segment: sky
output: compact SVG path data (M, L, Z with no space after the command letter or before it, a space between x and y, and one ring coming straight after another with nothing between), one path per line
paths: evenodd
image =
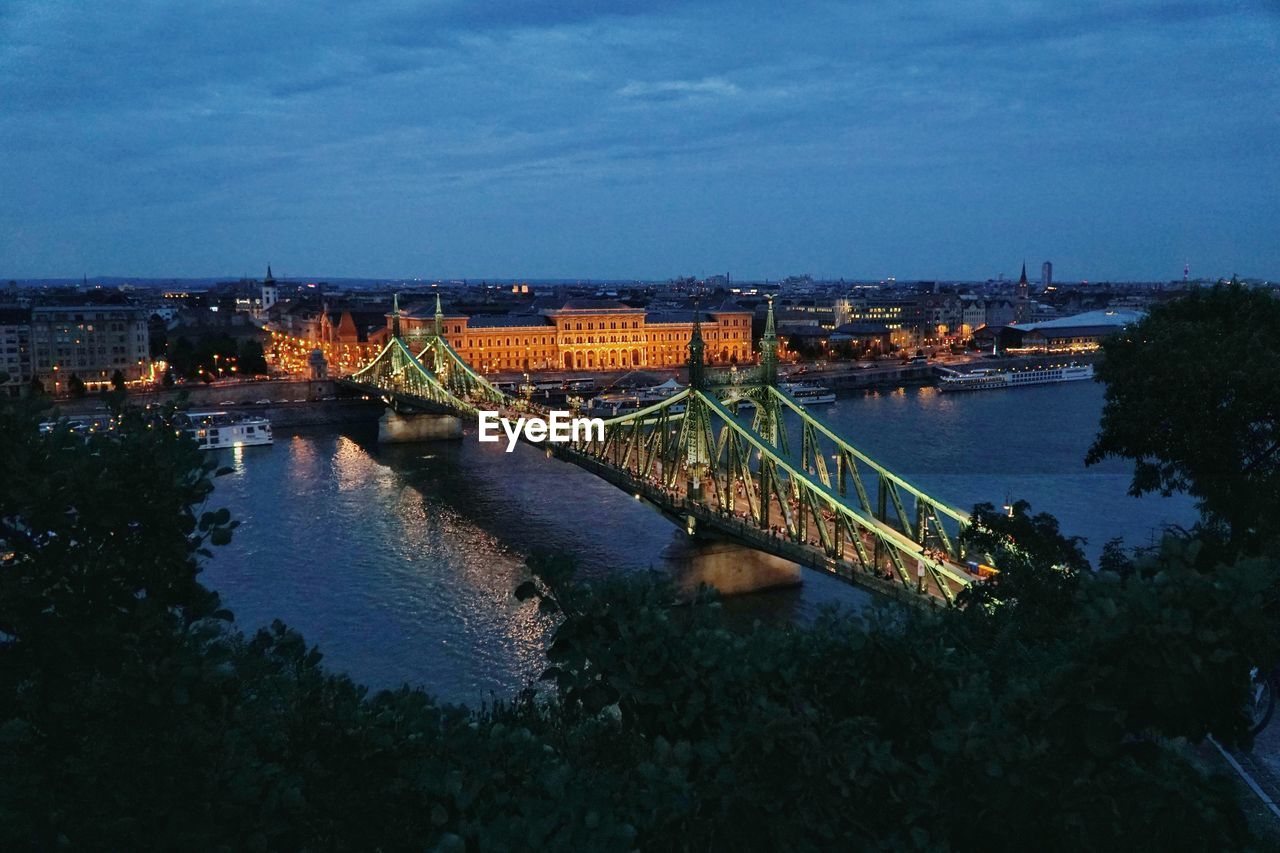
M1160 0L840 2L613 2L609 0L235 0L96 2L80 0L0 0L0 277L261 275L269 262L278 277L655 278L725 272L742 279L802 274L863 279L984 279L1053 261L1057 280L1170 280L1190 261L1192 275L1280 277L1280 3Z

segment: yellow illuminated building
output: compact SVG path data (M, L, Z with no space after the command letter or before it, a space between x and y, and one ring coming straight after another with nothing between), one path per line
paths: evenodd
M693 311L651 312L611 300L570 300L562 306L534 313L497 315L443 314L443 336L464 359L482 372L559 370L586 371L680 366L687 360L687 345L693 330ZM715 364L747 363L752 360L751 311L729 303L700 312L708 362ZM434 305L425 305L401 315L402 333L407 337L430 333L434 327Z

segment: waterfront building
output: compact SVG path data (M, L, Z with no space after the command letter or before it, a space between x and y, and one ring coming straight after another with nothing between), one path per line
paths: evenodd
M113 375L118 369L128 383L151 382L149 319L147 310L131 305L83 305L79 306L38 306L31 310L31 346L33 374L51 394L65 391L72 376L78 377L90 390L109 386Z
M274 368L293 375L311 375L314 371L314 354L318 352L333 373L343 375L353 372L371 361L385 344L389 335L384 308L359 305L336 306L296 303L279 307L266 327L271 336L268 352L269 360Z
M865 296L854 296L848 300L849 322L864 324L878 324L888 330L892 345L902 347L918 346L923 339L922 328L924 324L923 310L919 296L913 294L898 296L887 295Z
M1018 331L1021 337L1020 342L1008 347L1008 351L1014 353L1079 353L1097 351L1104 339L1142 318L1145 313L1138 311L1099 310L1028 325L1007 327Z
M559 303L535 303L522 312L505 314L471 314L440 309L439 319L444 337L463 358L483 372L559 370L584 371L680 366L685 363L695 317L693 307L650 312L612 299L572 298ZM698 311L708 364L746 363L752 360L751 312L728 299ZM401 313L399 319L405 337L433 329L437 319L435 304L422 304ZM396 318L386 315L388 329Z

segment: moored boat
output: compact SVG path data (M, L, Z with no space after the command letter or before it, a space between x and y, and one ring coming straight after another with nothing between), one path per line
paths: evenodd
M1094 373L1093 366L1089 364L1074 364L1011 369L991 368L981 368L965 373L955 372L940 379L938 385L939 391L945 392L985 390L1093 379Z

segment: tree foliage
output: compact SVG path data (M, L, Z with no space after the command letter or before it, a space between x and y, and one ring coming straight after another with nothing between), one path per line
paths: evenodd
M1269 293L1232 283L1197 289L1181 299L1154 307L1145 318L1104 342L1105 358L1098 367L1098 378L1107 385L1100 433L1087 454L1090 465L1112 455L1134 462L1131 494L1187 492L1197 500L1208 532L1218 531L1236 546L1253 551L1280 534L1280 302Z
M1051 518L1018 505L1012 517L981 507L968 546L990 551L1003 572L963 609L928 613L885 607L858 617L830 613L805 627L729 630L710 596L679 607L670 586L653 578L582 585L564 560L539 555L516 595L558 620L541 683L494 707L442 707L421 690L369 691L324 669L320 653L284 624L244 637L197 577L202 549L227 541L235 524L224 511L207 510L214 471L165 416L129 412L119 433L87 437L35 430L40 413L26 402L0 406L0 716L0 849L429 849L566 850L919 849L923 850L1246 849L1253 843L1228 783L1199 769L1176 742L1213 732L1229 743L1244 738L1241 702L1251 664L1275 658L1274 567L1256 559L1198 573L1194 544L1173 540L1128 574L1085 572L1077 543L1061 534Z

